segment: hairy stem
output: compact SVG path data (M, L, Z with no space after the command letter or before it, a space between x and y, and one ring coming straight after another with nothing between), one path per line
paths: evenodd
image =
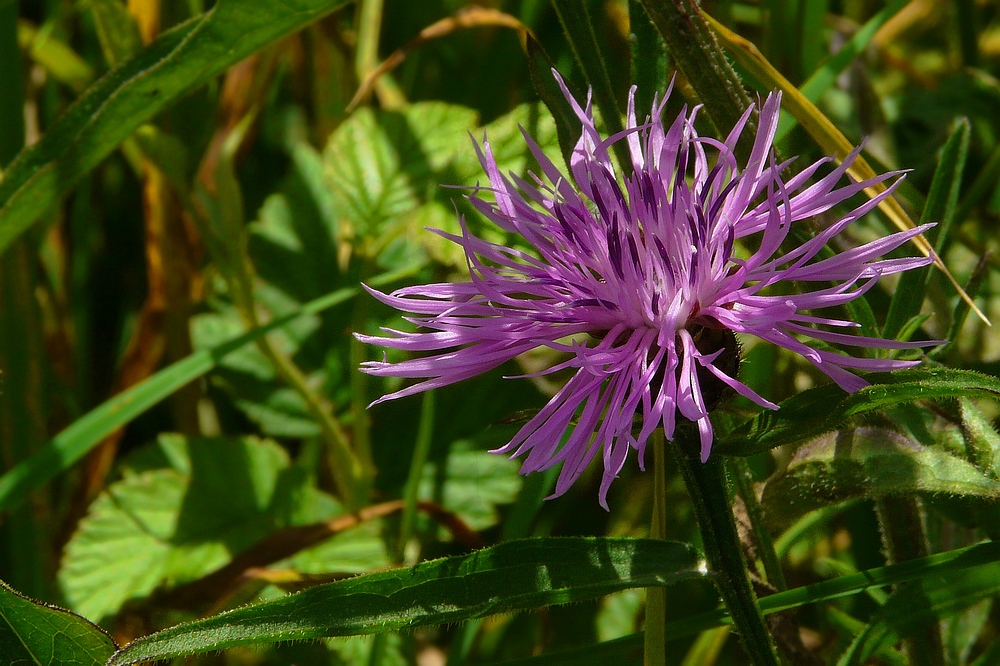
M751 584L732 508L723 459L718 455L711 456L707 462L701 464L697 454L697 447L673 443L672 447L693 504L704 544L706 559L725 604L742 639L746 651L755 666L778 666L778 660L773 641L766 626Z

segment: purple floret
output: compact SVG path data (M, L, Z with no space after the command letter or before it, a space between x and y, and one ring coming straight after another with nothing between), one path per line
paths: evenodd
M698 424L702 461L708 458L714 437L703 382L718 381L765 408L777 408L726 371L726 349L698 344L706 332L726 330L759 338L799 354L850 393L868 384L852 371L885 371L917 365L917 361L856 357L809 346L801 338L854 347L906 349L930 344L898 342L826 330L859 327L853 322L804 313L845 304L862 295L882 276L927 265L931 258L880 259L930 226L899 232L824 259L816 259L827 242L886 198L903 177L894 172L837 188L858 151L851 152L840 166L809 184L826 159L783 181L786 164L776 164L772 144L779 117L780 94L770 94L760 109L758 129L749 159L741 169L734 150L752 111L748 110L724 141L698 136L687 108L667 127L661 119L666 99L654 101L650 119L638 124L631 90L626 132L602 139L595 126L589 100L582 109L556 73L556 77L583 127L566 178L526 133L525 138L542 171L532 182L501 173L487 140L476 150L491 184L469 196L473 206L501 229L521 236L536 250L531 254L479 239L462 223L462 236L437 232L465 248L471 281L406 287L387 294L368 289L378 300L408 314L420 333L384 329L386 337L356 335L362 341L388 348L433 353L397 363L374 361L362 364L365 373L422 380L373 403L407 396L482 374L525 352L542 346L566 352L568 359L543 372L576 369L565 385L499 452L524 457L523 474L562 464L554 495L564 493L600 451L605 461L599 501L606 507L606 492L633 448L641 461L647 439L660 426L671 440L679 417ZM887 189L792 250L780 251L793 223L819 215L873 184L892 180ZM617 172L608 150L617 141L627 142L633 171L626 178ZM778 282L827 283L792 295L769 295ZM745 261L735 255L736 240L753 234L759 248ZM641 416L642 430L633 435L633 417Z

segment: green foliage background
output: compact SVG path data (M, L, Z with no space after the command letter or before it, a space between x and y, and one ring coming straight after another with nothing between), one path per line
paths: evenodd
M715 34L687 0L497 0L490 2L376 0L0 1L0 580L0 663L131 664L159 658L205 664L591 664L640 662L647 587L666 589L666 664L748 664L699 557L700 535L679 473L667 467L667 541L649 538L654 478L629 462L609 494L610 513L597 506L598 474L587 474L565 496L550 502L554 474L518 475L519 463L492 454L559 386L551 380L503 380L551 361L540 353L463 384L367 409L369 402L401 385L357 373L359 362L380 356L350 334L410 326L359 288L466 279L465 255L425 227L456 231L460 214L482 238L517 244L482 221L456 188L484 181L472 142L488 136L502 169L524 175L534 167L523 129L558 163L576 129L548 71L555 66L581 98L589 85L608 132L618 127L631 84L643 108L677 76L667 116L686 103L705 103L702 132L711 133L756 95L783 86L787 106L777 150L807 165L845 142L864 145L874 170L910 170L896 196L904 219L939 222L927 240L986 316L1000 322L995 232L1000 219L1000 7L988 0L704 0ZM762 549L751 554L765 613L793 609L775 635L793 663L973 665L1000 663L996 601L1000 576L1000 437L994 429L1000 392L1000 341L936 268L881 282L848 316L892 338L950 339L917 368L884 377L849 397L804 363L764 345L746 344L741 379L783 408L759 415L749 402L730 399L717 414L717 455L727 455L740 516ZM843 235L855 244L891 232L900 214L872 213ZM398 51L403 56L383 73L375 67ZM736 75L749 95L733 94Z

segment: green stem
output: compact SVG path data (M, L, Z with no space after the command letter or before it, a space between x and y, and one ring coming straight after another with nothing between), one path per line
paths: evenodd
M930 548L926 532L922 507L916 498L908 497L885 497L875 501L875 506L887 559L891 565L928 556ZM903 640L904 650L913 666L944 666L946 660L940 623L934 622L927 626L924 631L914 633Z
M674 442L672 447L692 501L702 536L707 561L731 617L743 641L745 649L755 666L778 666L778 660L773 642L766 626L750 582L747 567L733 514L723 460L719 455L712 456L704 463L699 462L696 446L682 446Z
M768 582L780 591L787 590L787 584L776 553L774 542L764 520L764 515L754 486L751 472L745 458L741 457L727 458L730 466L730 473L735 482L737 491L743 501L756 542L758 553Z
M671 60L689 82L705 105L705 110L720 136L726 136L751 102L739 79L700 12L695 0L641 0L641 4L666 43ZM740 159L746 159L749 155L756 129L756 114L754 112L736 148Z
M666 587L652 587L646 589L646 616L644 640L644 666L664 666L666 662ZM650 532L650 538L663 540L666 536L666 483L665 460L666 456L663 431L657 428L647 445L653 450L654 482L652 517Z
M404 494L404 506L401 519L400 536L398 550L401 561L406 547L413 534L417 511L420 484L423 470L426 464L431 446L435 408L434 391L432 390L424 393L421 413L414 450Z

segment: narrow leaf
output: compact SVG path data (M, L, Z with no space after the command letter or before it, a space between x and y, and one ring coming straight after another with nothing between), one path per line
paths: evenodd
M868 658L881 649L896 643L905 637L922 630L927 624L952 615L982 600L1000 592L1000 563L994 563L988 566L964 570L945 576L926 577L897 591L876 614L864 631L858 636L838 662L838 666L859 666L867 662Z
M201 350L165 368L146 380L106 401L73 423L45 444L37 454L13 467L0 478L0 513L10 510L32 491L67 469L110 433L127 423L182 387L213 370L225 357L251 343L260 337L289 324L300 317L312 315L349 300L359 293L359 288L353 287L339 290L305 304L299 309L260 328L241 335L208 349ZM373 285L386 284L407 275L413 267L383 274L368 282Z
M296 30L345 4L345 0L289 0L277 3L260 0L220 0L207 12L162 35L159 39L98 81L56 122L39 142L22 153L6 172L0 184L0 252L33 223L47 213L71 187L138 127L178 98L263 46Z
M941 252L947 239L947 234L954 219L969 145L970 125L967 119L961 119L943 146L920 223L937 222L938 226L927 233L928 241L934 243L936 252ZM918 315L924 300L930 272L930 266L917 270L908 271L903 274L891 302L883 335L888 338L896 338L908 320Z
M971 371L945 368L924 369L920 368L867 377L873 384L852 394L846 394L835 385L830 384L805 391L781 403L779 410L764 412L739 426L732 432L716 442L714 449L726 455L750 456L786 444L799 443L840 428L850 418L895 405L922 400L962 397L985 397L1000 399L1000 381L995 377Z
M371 574L320 586L294 595L234 610L214 617L174 627L133 642L109 660L109 666L118 666L257 643L373 633L460 621L493 614L590 599L633 587L666 586L705 575L698 567L698 555L689 545L658 540L572 537L513 541L467 555L422 563L414 567Z
M0 664L43 664L47 666L102 666L115 652L117 647L111 637L95 625L68 611L36 602L20 595L4 583L0 581Z

